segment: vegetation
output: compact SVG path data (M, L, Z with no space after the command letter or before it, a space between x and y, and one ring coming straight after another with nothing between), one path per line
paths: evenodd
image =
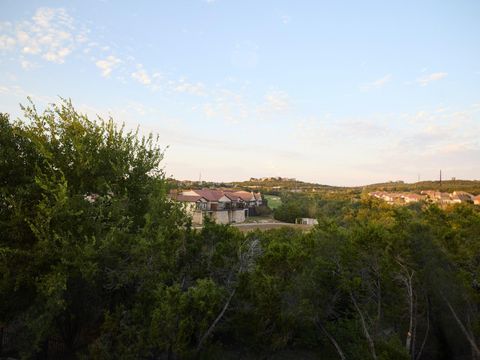
M141 138L116 126L112 120L95 122L76 112L68 101L38 113L32 104L25 108L25 119L12 122L7 115L0 115L0 311L0 321L10 339L1 347L4 356L111 359L270 358L372 359L476 359L480 358L480 213L478 207L463 204L445 209L417 206L394 207L367 197L353 201L336 193L314 198L300 194L286 194L274 215L289 219L300 214L318 216L320 224L307 233L288 228L243 234L236 229L207 222L201 231L192 230L189 218L166 195L168 186L160 167L163 154L153 137Z
M292 223L298 218L315 218L322 217L339 219L341 214L352 208L356 207L355 203L360 199L360 195L352 192L343 190L343 191L328 192L312 193L308 194L302 193L292 193L284 192L281 196L281 205L274 209L274 218L281 221Z
M380 191L419 192L425 190L432 190L445 192L464 191L471 193L475 195L480 194L480 181L476 180L443 180L442 182L438 181L423 181L415 183L394 182L368 185L362 188L363 190L368 192L373 191Z
M267 200L268 206L270 209L274 210L281 206L282 202L280 197L279 196L271 195L264 195L264 198Z

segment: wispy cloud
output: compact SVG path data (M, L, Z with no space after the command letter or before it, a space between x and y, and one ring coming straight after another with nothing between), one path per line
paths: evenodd
M137 64L137 71L133 72L131 75L132 78L138 82L145 85L150 85L152 81L148 73L143 67L140 63L138 66Z
M96 63L96 66L101 69L102 76L105 77L109 77L114 68L116 68L121 62L121 60L116 57L112 55L111 55L106 58L102 60L98 60Z
M79 45L87 40L87 35L88 30L84 28L78 29L74 19L62 8L53 8L43 7L38 9L30 19L14 23L6 22L0 23L3 33L0 37L0 51L17 51L24 56L38 56L47 61L60 64L64 63L66 59Z
M444 72L439 72L435 73L432 73L428 75L420 77L415 81L422 86L426 86L431 82L440 80L448 76L448 73Z
M183 79L181 79L178 83L178 84L174 86L174 91L181 93L186 93L198 96L205 96L206 94L206 90L204 84L200 82L194 83L189 82Z
M29 70L37 67L38 66L34 63L30 61L23 59L21 59L20 62L22 68L26 70Z
M371 82L367 83L361 85L360 88L362 91L369 91L369 90L381 88L386 84L391 81L392 77L391 73L386 75L384 76Z
M277 116L281 114L287 113L291 108L291 101L289 95L285 91L275 90L269 90L264 96L263 103L257 106L256 111L259 118L263 119L267 119L273 116Z
M287 15L283 15L282 17L281 15L281 20L284 25L285 23L285 25L290 23L291 21L291 17Z
M8 50L12 49L15 45L16 43L16 39L13 37L5 35L0 35L0 50Z

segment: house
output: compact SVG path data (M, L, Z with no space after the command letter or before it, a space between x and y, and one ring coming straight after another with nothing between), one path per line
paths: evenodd
M476 205L480 205L480 195L478 195L474 197L473 200L474 204Z
M429 190L425 191L422 191L421 194L426 195L429 200L436 203L443 204L449 204L453 203L449 193L442 192L438 191Z
M172 200L180 202L184 204L186 212L192 216L192 222L195 224L202 224L205 216L208 216L220 224L237 223L244 222L248 216L255 215L256 211L256 207L263 204L262 198L260 193L256 193L244 191L223 190L219 189L207 189L195 189L180 191L172 191L169 196Z
M454 201L456 203L463 202L467 202L472 203L474 198L475 197L471 194L463 191L454 191L451 197L453 202Z
M318 220L313 218L297 218L295 221L296 224L309 225L318 225Z
M402 194L401 193L387 192L380 191L378 192L369 193L371 194L369 195L385 201L388 203L392 204L398 201L402 198Z
M419 202L420 201L425 199L425 196L420 195L412 193L406 193L401 196L405 203Z

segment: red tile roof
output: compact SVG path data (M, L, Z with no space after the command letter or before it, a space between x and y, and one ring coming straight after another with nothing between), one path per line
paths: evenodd
M252 200L252 198L256 200L261 200L261 192L256 193L245 191L219 190L217 189L193 189L188 191L191 193L195 193L197 195L182 195L181 190L179 195L175 191L170 194L171 198L180 201L196 201L202 197L206 200L210 202L217 202L224 196L225 196L232 201L244 201L248 202Z
M251 201L252 197L253 197L253 193L245 191L237 191L233 194L241 198L242 200L247 201Z
M226 192L223 194L231 200L234 201L243 200L238 196L234 194L236 193L231 192Z
M222 190L208 189L204 189L200 190L192 190L194 191L199 195L203 197L209 201L213 201L215 202L219 200L223 195L224 197L224 193Z
M196 202L203 198L202 196L186 195L181 194L178 194L170 196L174 199L174 200L184 202Z

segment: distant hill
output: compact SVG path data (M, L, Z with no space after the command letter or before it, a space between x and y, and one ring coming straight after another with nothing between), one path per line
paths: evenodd
M201 187L211 188L215 187L222 188L236 188L254 191L271 192L291 191L294 192L335 190L344 188L300 181L295 179L289 178L274 177L270 178L266 178L258 179L252 178L246 181L230 182L213 182L197 181L169 179L171 186L175 188L203 188Z
M423 190L434 190L447 192L460 191L465 191L475 195L480 194L480 181L476 180L450 180L442 181L441 186L439 181L424 181L413 183L405 183L401 181L371 184L363 186L345 187L332 186L328 185L306 182L290 178L285 178L278 177L274 178L264 178L258 179L252 178L246 181L232 182L215 182L181 181L173 179L168 179L173 188L233 188L271 193L278 193L283 191L298 192L346 192L377 191L391 191L414 192L419 192Z
M249 188L253 190L257 189L261 189L264 191L286 191L309 191L341 189L337 187L314 183L305 182L298 180L290 178L283 178L279 177L277 178L268 178L256 179L252 178L248 181L236 182L230 183L235 187Z
M475 195L480 194L480 181L476 180L448 180L441 183L438 181L423 181L414 183L394 182L372 184L360 187L367 191L407 191L416 192L424 190L434 190L447 192L460 191L465 191Z

